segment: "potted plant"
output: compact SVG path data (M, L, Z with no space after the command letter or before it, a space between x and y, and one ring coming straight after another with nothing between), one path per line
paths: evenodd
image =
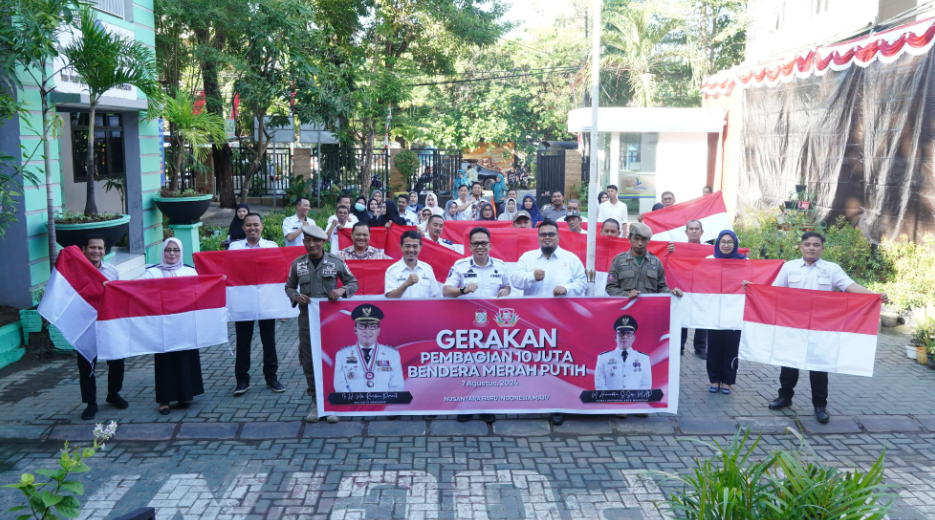
M198 194L192 189L180 190L181 173L186 169L202 163L211 151L211 142L220 143L226 141L225 123L223 118L206 110L195 111L195 97L187 93L178 90L173 97L167 97L161 113L162 117L169 123L173 146L165 163L171 167L169 185L163 188L154 200L157 205L173 225L188 225L197 223L210 206L213 194ZM187 151L190 144L192 151Z
M916 355L917 361L921 364L932 366L933 362L930 360L935 350L935 318L927 318L924 322L920 323L913 333L913 338L916 344Z
M134 86L147 96L148 106L147 114L154 118L156 104L162 96L156 80L157 72L152 51L142 43L111 33L97 20L92 9L85 4L79 10L79 19L74 41L62 50L70 69L87 88L89 103L89 122L86 167L87 174L86 191L86 204L83 215L74 215L66 212L54 221L57 232L57 242L64 246L82 244L86 235L92 231L103 236L107 252L127 232L130 216L125 214L111 214L99 212L96 204L95 187L97 172L95 157L95 121L96 111L103 95L112 88L127 84Z
M805 192L807 188L807 184L797 184L796 183L795 188L796 193L801 193Z
M784 201L784 209L789 210L796 209L797 202L796 197L796 193L790 193L788 200Z

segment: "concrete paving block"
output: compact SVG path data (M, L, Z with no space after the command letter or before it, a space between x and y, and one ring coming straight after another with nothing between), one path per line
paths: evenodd
M518 419L516 420L502 420L494 423L493 430L494 434L508 436L539 436L548 435L552 432L549 421L545 419L537 420L526 420Z
M344 421L334 424L328 424L324 419L316 423L306 423L303 433L303 438L318 437L336 438L343 437L349 438L362 436L363 432L363 421Z
M611 421L616 431L621 434L626 435L671 435L675 433L675 429L673 425L672 420L667 417L654 417L642 418L631 416L625 418L615 418Z
M64 441L84 441L93 440L93 436L94 424L88 424L84 425L60 425L54 427L49 437L49 440ZM121 430L118 426L118 434L122 434Z
M786 434L789 427L794 431L798 431L798 425L792 418L778 417L738 417L737 420L741 429L750 430L751 435L779 435Z
M737 426L734 420L728 417L683 417L678 420L678 424L679 428L683 434L694 435L733 435L737 430Z
M241 423L183 423L181 426L176 438L181 439L231 439L235 438Z
M829 423L823 424L819 423L813 414L808 416L799 416L798 419L805 431L810 434L837 434L860 433L862 432L860 425L858 425L854 418L850 416L832 416Z
M915 416L916 420L920 422L924 428L931 432L935 432L935 416L931 415L925 416Z
M49 431L49 427L38 425L0 425L0 439L15 440L35 440L44 438Z
M489 428L486 422L479 420L472 420L464 423L453 420L434 420L430 422L430 429L431 435L440 436L484 436L489 434Z
M861 416L857 418L861 425L870 433L914 432L920 431L921 427L915 420L906 416L893 415L889 416Z
M119 426L115 435L114 439L124 441L152 441L171 440L176 426L175 424L168 423L145 423L143 424L123 424Z
M302 422L296 421L290 422L267 422L245 423L240 435L240 439L273 439L294 438L299 437Z
M369 422L367 431L369 436L379 436L402 437L421 436L426 434L426 424L424 420L407 421L395 420L379 420Z
M563 424L555 427L555 433L574 435L611 435L613 432L613 428L608 418L574 418L572 419L566 418Z

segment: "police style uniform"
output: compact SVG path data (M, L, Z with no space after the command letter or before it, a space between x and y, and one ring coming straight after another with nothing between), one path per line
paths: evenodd
M506 263L496 258L488 257L488 261L484 267L478 266L472 256L455 262L448 275L444 285L459 289L463 289L472 283L477 283L478 289L472 293L462 295L467 298L496 298L498 293L502 288L510 286L508 269Z
M335 357L334 388L336 392L377 392L400 391L404 390L404 381L399 352L395 348L377 343L369 347L358 344L345 347L338 351ZM357 324L379 324L384 315L380 309L370 303L359 306L352 311L351 317Z
M266 239L260 238L256 245L250 245L247 238L234 241L229 244L228 250L260 249L261 248L275 248L279 247L277 243Z
M643 390L652 388L651 362L648 355L633 349L621 350L616 348L602 353L598 356L594 372L595 390ZM615 332L620 330L636 332L638 325L635 319L627 314L617 319L614 325Z
M406 288L400 299L436 298L441 296L441 292L431 266L425 262L417 261L416 269L410 269L403 259L391 265L387 270L385 274L385 289L384 294L394 290L401 286L408 278L413 273L419 275L419 282Z
M340 277L346 292L344 298L351 298L358 289L358 282L343 260L327 252L324 252L317 266L307 255L300 256L291 265L288 279L285 286L285 292L294 305L299 305L300 311L298 322L299 330L299 358L306 378L309 391L314 393L314 365L312 360L308 311L308 305L295 303L297 296L301 294L313 299L327 299L329 292L337 288L337 281ZM307 225L302 227L303 233L322 240L326 239L325 231L315 225Z
M614 259L607 278L606 291L609 296L626 296L632 290L637 290L641 293L669 293L670 291L665 279L664 268L660 259L647 250L640 265L630 251L626 252L618 254ZM631 225L631 233L638 231L638 235L647 239L651 238L652 232L648 226L640 223Z

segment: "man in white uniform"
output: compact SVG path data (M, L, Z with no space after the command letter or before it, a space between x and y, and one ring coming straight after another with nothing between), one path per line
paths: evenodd
M497 298L509 296L511 290L507 264L501 260L489 256L489 251L491 247L490 234L486 228L478 227L471 230L469 237L472 256L456 261L448 274L443 290L443 295L447 297L484 298Z
M519 259L510 276L511 285L517 289L523 290L524 297L581 296L585 294L587 287L587 280L583 264L577 256L560 248L557 224L550 220L544 220L538 225L539 249L524 253Z
M632 349L638 325L635 319L627 314L617 319L614 324L616 348L602 353L598 356L594 374L595 390L644 390L652 388L651 362L648 355Z
M300 197L296 204L296 214L285 218L282 227L286 247L295 246L303 246L303 241L302 226L308 224L314 224L314 222L308 222L307 215L310 210L310 202L308 198L304 197Z
M618 190L616 185L607 185L606 190L609 200L600 204L598 208L598 221L602 223L608 219L613 218L620 224L620 231L619 236L623 237L627 236L627 225L628 221L627 212L627 206L618 199Z
M426 223L426 232L425 237L431 241L457 252L463 255L463 245L453 243L451 240L440 238L444 228L444 218L440 215L432 215Z
M385 275L385 294L386 298L407 299L432 298L441 297L441 292L432 267L428 264L417 259L422 246L422 237L416 230L408 230L403 233L401 239L401 247L403 254L403 259L395 263L388 268Z
M338 351L335 357L334 388L336 392L387 392L404 390L404 380L399 351L392 347L379 344L380 323L384 316L381 310L372 304L368 303L359 306L352 311L351 317L355 322L354 330L358 340L357 344L345 347Z

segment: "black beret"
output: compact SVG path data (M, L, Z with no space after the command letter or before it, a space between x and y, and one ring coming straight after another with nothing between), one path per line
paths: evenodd
M624 330L630 330L636 332L638 328L637 321L632 317L628 315L623 315L616 320L614 324L614 329L615 331L623 329Z
M378 322L382 320L384 316L383 312L377 307L372 304L362 304L354 309L351 314L351 318L356 322Z

